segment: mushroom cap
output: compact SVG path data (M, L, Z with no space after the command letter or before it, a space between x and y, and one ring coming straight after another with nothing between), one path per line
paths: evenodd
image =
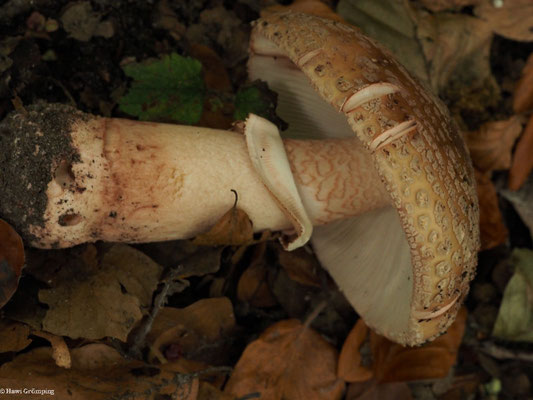
M372 154L375 168L390 194L394 208L382 209L353 219L316 228L312 241L320 261L328 269L358 313L378 332L400 343L414 345L436 337L452 323L474 275L479 246L478 205L472 164L462 137L444 105L409 74L387 50L349 25L305 14L288 12L270 15L255 22L252 30L251 51L288 59L303 72L320 97L345 116L349 125L364 147ZM342 263L373 263L373 265L348 271L337 266ZM399 235L404 237L395 248L389 245ZM354 230L363 242L352 244ZM358 277L349 277L350 273L361 273ZM388 275L395 277L387 284Z

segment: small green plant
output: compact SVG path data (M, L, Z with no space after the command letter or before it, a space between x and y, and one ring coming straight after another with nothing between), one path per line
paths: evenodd
M129 64L123 67L124 73L134 79L128 93L119 100L119 107L121 111L137 117L141 120L178 122L188 124L193 124L199 121L202 113L205 93L205 87L201 72L202 64L197 60L173 53L158 60Z

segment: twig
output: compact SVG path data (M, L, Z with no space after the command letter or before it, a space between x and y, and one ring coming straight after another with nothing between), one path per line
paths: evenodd
M189 282L180 278L183 272L181 266L170 270L168 277L163 280L163 285L160 291L155 297L153 306L150 312L135 332L131 335L130 340L131 346L128 352L129 356L139 359L142 358L142 349L145 345L146 341L146 337L151 330L155 319L159 311L166 303L168 298L174 294L182 291L189 286Z
M482 352L490 356L499 360L511 359L529 362L533 362L533 353L520 351L515 351L499 346L491 342L489 342L484 344L478 349Z

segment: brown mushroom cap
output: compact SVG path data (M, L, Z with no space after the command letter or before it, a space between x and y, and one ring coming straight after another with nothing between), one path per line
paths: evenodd
M304 14L288 12L268 16L255 22L252 33L249 72L253 79L267 70L285 66L284 72L272 72L265 80L280 94L279 105L288 104L291 109L288 123L315 119L320 126L322 116L313 111L306 113L303 105L309 96L308 91L297 83L292 84L281 78L285 72L294 75L291 82L297 82L301 73L320 96L342 115L363 146L372 155L374 166L391 196L393 207L377 210L362 216L316 228L312 240L319 259L336 281L354 307L371 327L388 337L401 343L414 345L435 337L451 324L468 291L469 283L474 274L479 246L478 205L473 171L468 153L462 138L446 108L438 99L411 77L389 52L349 25ZM349 129L333 127L328 123L318 130L331 136ZM282 109L277 110L284 117Z

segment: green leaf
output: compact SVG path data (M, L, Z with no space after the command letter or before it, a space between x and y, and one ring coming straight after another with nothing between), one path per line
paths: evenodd
M272 106L271 102L257 86L251 86L240 89L237 93L235 99L235 105L234 120L245 120L250 113L252 113L267 118L270 114L270 109Z
M515 249L512 254L512 259L515 266L515 273L506 286L496 322L493 329L493 335L508 340L533 342L533 251L528 249Z
M134 79L129 92L119 100L119 107L123 112L136 116L141 120L173 121L182 123L191 124L198 122L201 116L204 102L205 88L201 72L202 68L201 63L197 60L173 53L162 58L162 59L145 63L136 63L125 65L123 69L126 75Z

